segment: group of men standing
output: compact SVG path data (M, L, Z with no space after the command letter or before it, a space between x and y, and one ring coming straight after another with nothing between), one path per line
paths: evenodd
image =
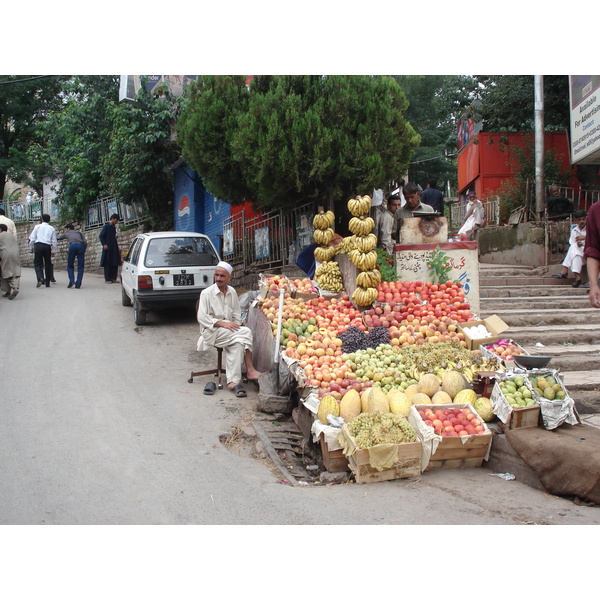
M379 217L378 230L378 246L391 254L394 246L398 241L402 219L412 217L414 212L432 213L436 212L443 216L444 208L443 193L437 189L435 180L430 180L426 189L423 191L414 183L405 184L399 193L391 193L386 200L386 208ZM405 200L402 206L402 196Z

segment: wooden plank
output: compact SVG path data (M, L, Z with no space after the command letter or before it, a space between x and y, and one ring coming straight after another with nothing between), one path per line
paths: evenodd
M286 479L295 486L300 485L296 479L285 466L278 455L274 450L272 445L269 439L261 425L255 421L252 424L259 438L263 444L270 458L275 464L284 477Z

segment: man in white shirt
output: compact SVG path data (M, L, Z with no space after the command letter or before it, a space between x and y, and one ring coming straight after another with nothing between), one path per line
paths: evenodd
M221 260L215 269L214 284L202 291L199 301L197 317L200 327L200 336L197 346L197 351L202 351L212 347L222 347L225 360L225 366L228 388L238 397L246 397L246 391L241 384L242 378L242 363L246 364L246 379L257 380L261 373L254 368L252 358L253 337L252 332L248 327L241 325L241 312L238 295L234 288L228 285L232 277L232 266ZM209 382L205 387L205 393L212 394L215 388L214 382Z
M53 276L51 258L55 255L57 248L57 238L55 229L49 223L51 216L47 214L43 214L41 223L34 228L29 238L29 250L34 253L34 267L36 274L38 288L45 283L46 287L50 287L50 283Z
M17 233L15 225L13 221L9 218L5 216L5 210L2 208L0 208L0 224L5 224L7 227L7 231L12 234L16 239Z

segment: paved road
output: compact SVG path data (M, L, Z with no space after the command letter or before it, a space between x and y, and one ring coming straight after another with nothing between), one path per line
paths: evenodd
M256 398L238 399L225 390L210 397L202 395L202 382L187 383L190 371L199 367L195 346L197 327L193 312L150 314L147 326L135 328L131 309L121 306L120 286L104 284L101 275L85 274L82 290L67 289L65 272L57 273L58 284L37 289L32 268L24 270L20 295L13 301L0 299L1 418L0 423L0 523L5 524L405 524L600 524L600 509L574 505L571 501L546 494L519 483L490 476L487 469L447 470L425 474L416 481L400 481L366 485L356 484L297 488L284 485L263 463L231 453L220 443L219 436L229 433Z

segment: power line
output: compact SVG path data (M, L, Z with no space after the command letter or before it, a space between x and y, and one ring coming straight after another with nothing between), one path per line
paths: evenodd
M0 85L19 83L25 82L32 81L39 79L51 77L55 77L55 75L42 75L40 76L36 76L24 79L14 80L8 80L0 81Z

